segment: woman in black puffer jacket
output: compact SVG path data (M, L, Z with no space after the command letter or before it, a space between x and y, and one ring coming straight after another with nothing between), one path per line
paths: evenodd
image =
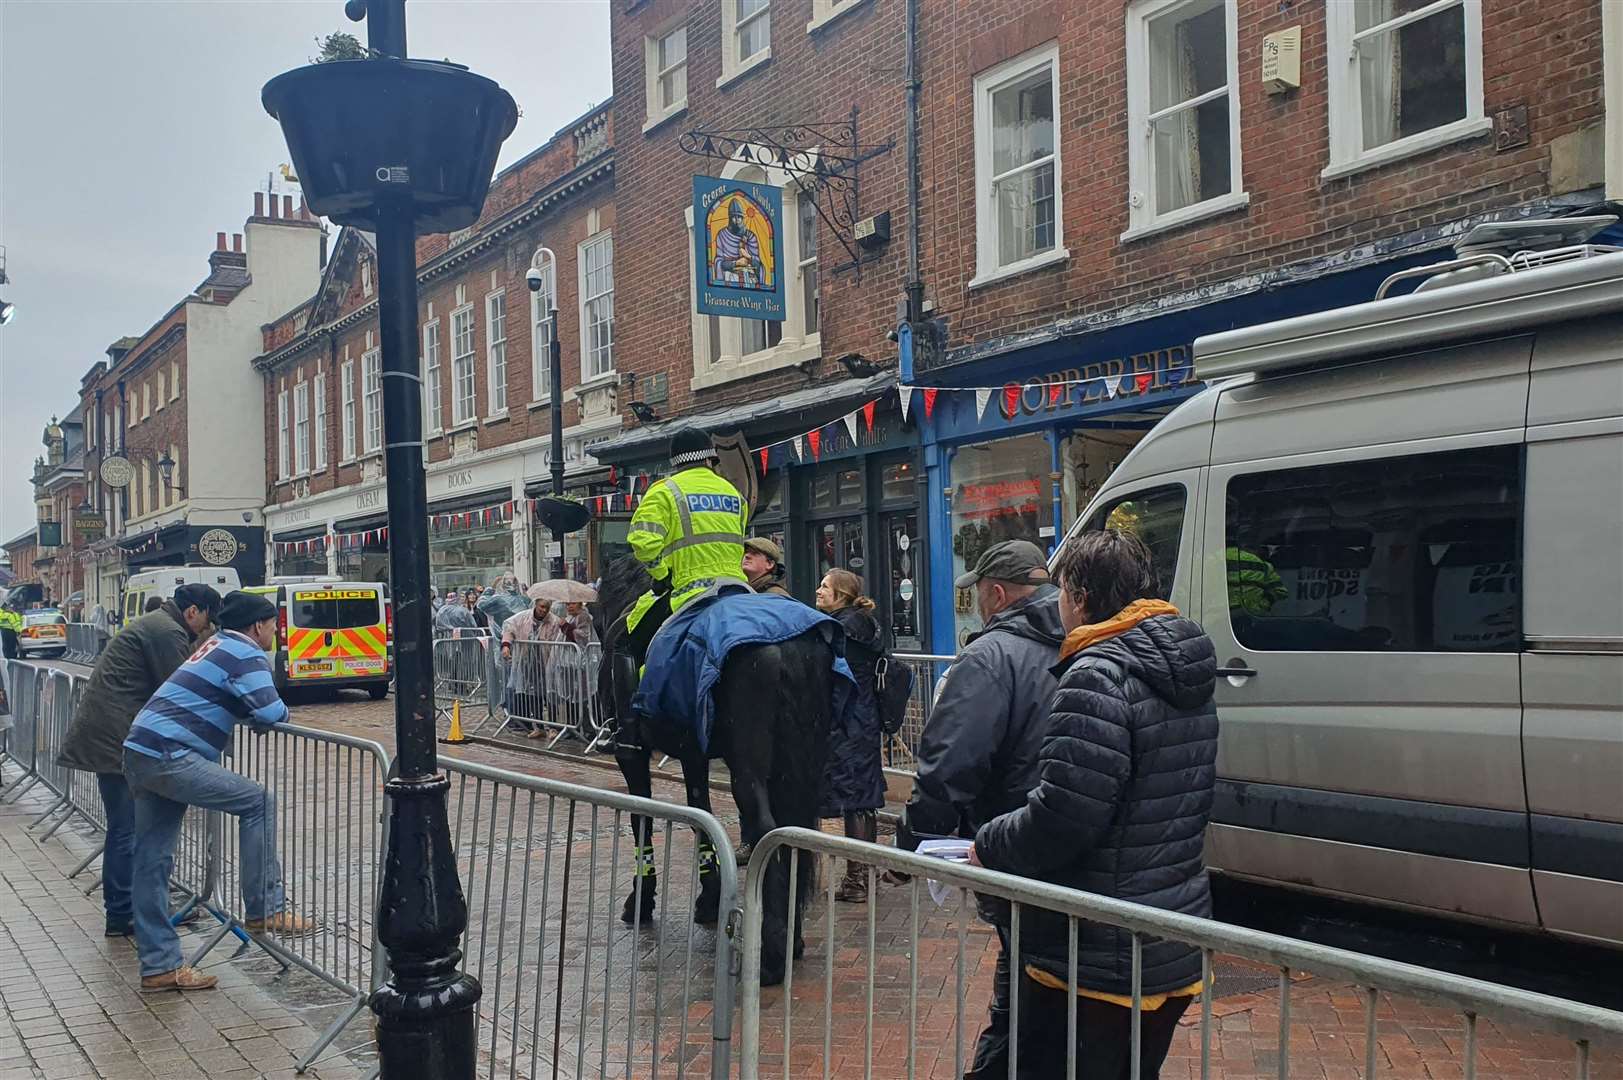
M877 810L884 805L885 787L880 751L882 734L875 689L877 659L884 653L881 629L874 615L875 603L863 593L862 578L844 569L829 570L816 593L816 607L839 621L844 629L847 660L857 684L856 695L843 718L837 718L830 732L820 818L843 817L845 836L872 842L877 840ZM844 879L835 894L836 901L863 902L867 899L867 866L848 861Z
M1213 644L1201 628L1156 595L1150 553L1134 535L1114 530L1081 534L1066 545L1055 566L1066 636L1056 671L1060 679L1039 764L1040 780L1024 807L987 822L977 834L971 860L990 868L1166 910L1208 917L1211 907L1202 843L1213 800L1218 722L1212 699L1216 669ZM1021 917L1018 1055L1020 1076L1063 1076L1068 1053L1076 1053L1081 1074L1108 1080L1130 1080L1132 961L1130 934L1096 922L1079 922L1076 1045L1067 1041L1068 931L1066 916L1023 907ZM1200 951L1174 940L1142 942L1142 1027L1140 1080L1156 1079L1184 1010L1203 988Z

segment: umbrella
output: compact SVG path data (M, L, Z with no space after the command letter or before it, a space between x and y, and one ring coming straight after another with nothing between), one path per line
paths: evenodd
M590 603L596 601L598 592L589 586L569 579L552 579L532 585L528 593L529 599L569 603Z

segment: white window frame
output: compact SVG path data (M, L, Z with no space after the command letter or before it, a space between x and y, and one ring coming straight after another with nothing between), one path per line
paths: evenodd
M160 366L157 373L157 392L155 396L155 411L162 411L167 405L167 387L165 370Z
M152 383L150 379L143 382L142 387L142 420L144 421L150 418L152 411Z
M314 468L319 471L327 468L327 418L326 395L326 371L317 371L314 383L314 421L313 426L314 458Z
M972 289L1068 260L1069 253L1064 243L1062 102L1058 42L1050 42L983 72L974 78L974 120L976 179L976 226L977 274L968 287ZM1046 67L1053 87L1055 148L1053 154L1055 214L1055 242L1051 250L1005 265L998 265L997 204L993 178L992 99L995 92Z
M1129 241L1246 207L1250 198L1243 186L1238 58L1237 5L1231 0L1223 0L1226 61L1226 85L1173 107L1178 110L1193 108L1198 103L1224 96L1228 99L1230 182L1228 193L1162 213L1155 208L1156 178L1154 168L1150 86L1149 23L1184 7L1195 6L1204 0L1143 0L1127 10L1128 146L1129 178L1129 227L1119 239Z
M689 44L686 38L688 28L685 21L677 21L664 25L644 38L646 115L643 132L649 131L670 119L686 111L688 103ZM679 32L684 36L683 59L663 68L659 67L660 44ZM679 68L682 72L683 94L666 106L660 103L660 80L676 73Z
M813 0L813 17L807 25L807 32L812 33L849 12L862 6L868 0Z
M1356 15L1353 4L1326 4L1327 77L1330 163L1320 175L1329 180L1373 168L1491 131L1492 119L1484 114L1483 29L1481 0L1437 0L1430 4L1380 25L1390 30L1355 33ZM1466 115L1460 120L1398 139L1368 151L1363 149L1362 95L1359 81L1358 42L1421 20L1458 5L1464 9Z
M772 5L770 1L740 22L738 16L738 0L720 0L722 28L722 73L716 83L717 88L724 87L770 61L772 55L771 42L771 25ZM741 41L740 30L761 19L768 19L767 46L747 58L738 54Z
M277 435L277 476L279 481L286 481L290 477L289 432L289 411L288 390L282 389L278 392L277 403L278 426Z
M550 324L550 313L556 302L556 259L548 259L537 269L541 276L541 287L531 293L532 393L531 405L548 404L551 397L551 384L549 347L553 328Z
M341 395L343 454L342 461L349 462L355 460L357 451L355 406L354 361L346 359L341 366Z
M453 427L476 422L475 345L477 332L474 308L471 303L465 303L451 312L452 342L451 366L452 384Z
M303 476L310 472L310 435L309 386L308 382L300 382L293 389L294 475Z
M425 322L422 329L425 391L424 397L426 414L425 429L431 434L441 433L443 425L441 379L440 320L435 318Z
M508 409L508 380L505 289L499 289L485 296L487 355L487 420L506 416Z
M364 450L368 455L381 451L383 438L382 390L381 377L381 351L376 347L362 354L362 389L364 428Z
M178 360L176 361L171 361L170 368L170 401L178 400L181 393L181 388L180 369Z
M760 155L754 147L744 147L720 172L724 179L748 179L782 188L784 209L780 271L790 274L784 282L785 314L779 343L745 355L741 320L699 314L696 309L698 282L693 261L689 259L691 334L693 361L692 389L706 389L800 364L821 355L821 332L806 333L803 273L798 226L799 200L802 189L795 176L777 166L763 167L753 163ZM691 207L684 207L684 220L689 252L693 247L694 218ZM796 162L797 175L815 169L817 150L806 151L805 160ZM718 322L714 336L711 331L712 319Z
M613 352L614 294L612 230L604 230L589 237L577 247L577 268L580 327L580 377L582 385L612 380L616 371ZM594 322L588 311L592 304L607 300L609 337L607 349L607 364L599 370L594 370L593 346L593 328L602 322ZM606 264L608 289L595 293L588 293L588 258L593 248L605 247L609 250Z

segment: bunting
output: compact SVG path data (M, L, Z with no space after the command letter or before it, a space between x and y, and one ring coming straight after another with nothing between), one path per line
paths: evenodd
M900 412L903 423L907 422L908 413L914 388L910 386L898 386Z
M992 398L992 388L976 388L974 391L976 416L977 420L984 419L987 408ZM926 390L926 397L928 402L930 391Z
M854 411L845 416L843 419L849 434L852 445L855 446L858 444L858 413Z
M806 435L811 451L814 460L820 460L821 430L813 430Z
M936 388L925 388L923 391L925 410L925 415L927 420L932 417L938 391Z
M867 431L872 434L874 428L877 400L869 402L862 407L862 413L865 419Z

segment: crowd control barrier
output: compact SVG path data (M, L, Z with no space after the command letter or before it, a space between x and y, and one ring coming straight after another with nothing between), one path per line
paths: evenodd
M62 658L70 662L86 665L93 665L105 647L109 638L108 632L99 625L92 623L69 622L67 626L66 652Z
M891 663L905 665L913 674L912 690L902 726L895 734L887 737L882 746L884 766L887 771L908 775L916 774L918 749L921 736L929 720L937 686L955 657L945 655L914 653L894 653L891 658Z
M1353 986L1361 999L1364 1022L1359 1055L1365 1080L1410 1074L1384 1067L1379 1034L1385 996L1413 997L1440 1004L1458 1017L1465 1078L1476 1077L1478 1037L1484 1020L1513 1020L1570 1041L1573 1077L1587 1080L1595 1042L1623 1039L1623 1013L1196 917L1155 909L1059 886L804 829L773 830L753 848L747 885L742 950L741 1080L772 1074L812 1076L820 1054L823 1077L855 1075L853 1016L834 1008L834 967L836 954L845 979L863 973L862 1075L930 1075L934 1066L944 1071L949 1045L954 1076L962 1075L984 1014L966 1014L966 936L977 919L975 896L1006 902L1011 971L1022 971L1021 922L1035 911L1062 914L1068 926L1066 1080L1088 1075L1087 1061L1077 1059L1077 947L1082 922L1114 927L1128 934L1131 959L1131 1076L1139 1075L1143 1016L1142 949L1155 940L1179 940L1201 950L1204 986L1211 988L1217 958L1239 957L1270 969L1278 976L1277 1076L1285 1080L1291 1075L1293 984L1301 972ZM827 872L823 916L805 919L806 951L801 965L790 965L780 994L781 1035L763 1047L760 979L763 871L773 856L784 849L849 860L866 867L869 894L864 934L835 928L834 873ZM954 1012L943 1017L944 1002L931 999L921 1008L919 958L956 947ZM1198 1018L1199 1076L1213 1075L1213 994L1208 992L1189 1008ZM822 968L823 994L794 994L797 966L802 979ZM1018 1073L1019 994L1011 1006L1012 1077ZM878 874L887 871L910 878L902 887L878 890ZM902 921L879 909L892 904L906 909ZM1253 1015L1250 1038L1265 1038ZM932 890L951 904L937 910ZM835 1057L836 1030L844 1063ZM800 859L790 859L792 883ZM846 981L841 998L854 997ZM881 1024L887 1037L875 1040Z
M694 908L704 874L714 874L722 920L737 907L737 872L731 844L717 820L702 810L524 775L466 762L441 759L452 780L448 806L461 879L468 898L469 922L463 941L464 966L484 987L478 1015L481 1077L597 1076L729 1076L734 991L730 930L694 926ZM639 858L629 826L634 815L651 818L653 847ZM639 869L652 871L660 891L651 914L646 908ZM630 915L647 925L636 931L622 922L623 904L634 895Z
M503 650L501 712L502 718L495 735L511 727L538 726L555 731L549 749L566 735L575 735L590 746L595 744L603 730L603 717L597 701L597 671L602 648L595 644L583 646L572 641L512 641Z
M456 629L449 631L437 631L432 646L435 704L438 727L442 734L448 729L453 708L459 708L464 727L478 727L490 721L500 700L500 691L492 688L500 686L499 661L499 641L486 632L467 629Z

